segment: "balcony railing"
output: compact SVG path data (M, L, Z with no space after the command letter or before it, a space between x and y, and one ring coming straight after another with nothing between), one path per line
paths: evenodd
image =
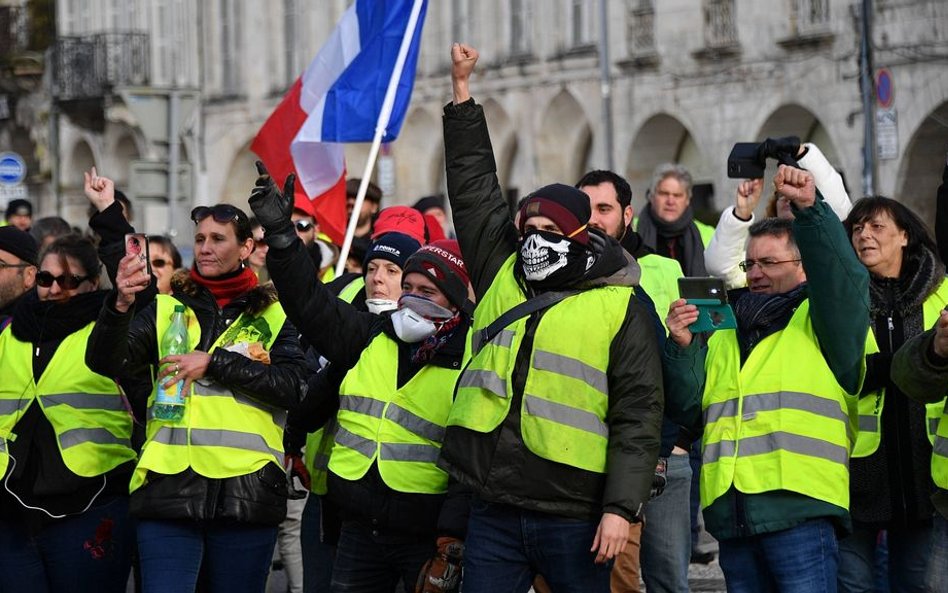
M61 37L57 39L55 55L55 86L57 97L63 101L104 97L115 86L137 86L147 84L150 77L149 36L145 33L117 33L111 32L79 37Z
M629 22L628 34L629 38L629 54L634 56L655 53L655 39L654 35L655 19L654 7L651 0L631 0L628 12Z
M738 43L733 0L706 0L704 4L704 33L705 47L709 49L721 49L735 47Z

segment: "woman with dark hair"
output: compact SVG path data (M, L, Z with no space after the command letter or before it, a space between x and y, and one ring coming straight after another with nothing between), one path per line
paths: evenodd
M66 235L54 241L42 252L35 290L23 297L14 311L12 323L0 333L0 364L4 370L0 386L0 469L4 477L0 497L0 591L56 591L125 592L134 535L128 517L127 489L136 456L130 444L132 420L116 382L89 369L84 360L87 340L107 292L98 290L100 265L92 242L77 235Z
M872 335L878 348L867 347L867 371L859 403L859 430L850 462L851 480L850 510L855 533L840 541L839 587L842 592L863 591L873 580L873 553L881 531L886 529L889 549L888 579L893 592L924 591L933 512L930 496L935 491L929 468L935 429L945 402L925 406L908 399L889 377L892 355L908 339L931 327L948 301L948 283L933 240L923 222L903 204L889 198L873 197L857 201L844 223L858 257L870 272L870 306Z
M304 393L305 364L294 327L287 321L272 285L258 285L257 276L244 263L254 246L249 221L244 211L227 204L193 209L195 263L188 275L175 276L171 295L160 295L136 316L133 312L136 296L150 284L143 263L128 255L120 261L114 286L102 309L97 328L90 337L87 358L91 367L108 376L123 377L153 373L155 386L147 401L149 410L145 444L131 480L131 514L138 519L138 542L144 591L194 591L200 570L211 591L264 591L277 531L286 513L287 483L284 469L283 432L286 410L296 406ZM159 383L168 389L177 383L186 396L183 416L178 421L155 418L155 396ZM170 355L160 345L175 310L185 313L190 352Z
M162 294L171 294L171 282L173 273L182 267L182 258L179 251L169 237L156 235L148 235L149 255L152 271L156 279L158 292Z

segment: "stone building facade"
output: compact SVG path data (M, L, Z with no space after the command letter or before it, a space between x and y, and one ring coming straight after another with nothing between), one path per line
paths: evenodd
M512 200L547 182L575 182L586 169L612 167L631 180L637 208L641 207L652 168L663 161L680 161L691 169L700 188L699 208L711 213L731 203L737 182L726 178L726 157L733 143L792 133L817 144L843 173L854 198L864 195L863 112L860 84L861 0L610 0L606 1L612 140L608 150L600 62L601 21L599 0L430 0L412 103L399 138L388 147L381 180L388 191L386 204L407 203L444 189L440 112L450 97L450 43L461 40L477 47L482 55L472 86L473 95L487 110L501 182ZM39 156L32 182L43 213L59 212L75 223L83 222L82 171L93 165L129 190L145 232L189 232L184 217L193 204L226 201L244 205L255 175L249 143L291 83L316 53L349 3L345 0L251 2L247 0L45 0L55 5L57 40L47 54L46 82L21 96L14 121L35 129L18 147ZM934 192L939 182L948 146L948 7L944 0L871 0L870 5L872 70L885 69L891 82L888 109L880 117L881 158L876 159L874 192L904 200L932 221ZM178 165L176 214L168 217L168 161L174 152ZM362 172L368 145L346 147L350 174ZM12 139L9 120L0 120L0 142ZM29 5L33 0L8 0L0 5ZM176 135L166 118L175 112Z

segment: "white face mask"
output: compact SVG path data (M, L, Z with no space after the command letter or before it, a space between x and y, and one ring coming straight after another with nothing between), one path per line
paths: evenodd
M419 342L435 334L441 323L453 317L455 313L423 297L407 294L399 298L399 308L391 317L396 335L403 341L407 343L414 343Z
M365 303L369 312L376 314L380 314L386 311L394 310L398 308L398 304L396 301L385 299L366 299Z
M395 332L399 339L407 343L417 343L435 334L437 330L437 326L430 320L426 318L406 307L403 307L392 313L391 318Z
M570 244L569 240L565 237L546 232L535 232L527 235L521 247L521 258L525 277L527 281L541 281L567 266Z

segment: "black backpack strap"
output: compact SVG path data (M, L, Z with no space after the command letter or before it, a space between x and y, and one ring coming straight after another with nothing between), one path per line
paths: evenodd
M533 297L508 310L484 328L474 333L472 337L472 349L473 355L477 355L485 345L491 341L501 330L517 320L549 307L568 297L580 293L578 289L559 291L549 291Z

